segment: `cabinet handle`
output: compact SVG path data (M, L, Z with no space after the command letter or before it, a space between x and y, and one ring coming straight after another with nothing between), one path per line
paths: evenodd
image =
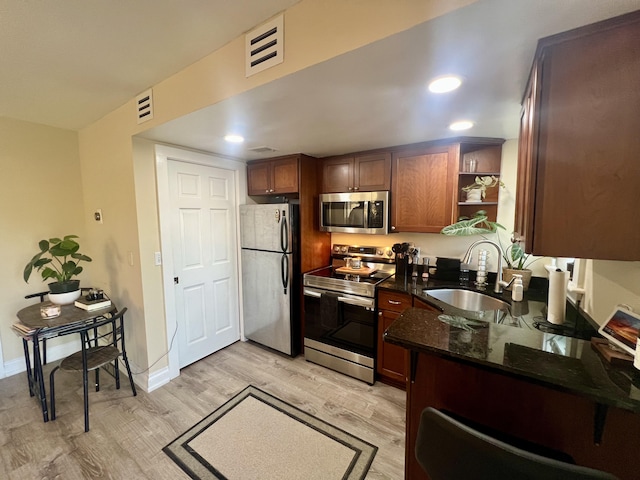
M348 187L348 190L351 191L354 189L352 187Z
M382 316L383 314L383 312L381 311L379 311L378 316Z
M354 187L353 190L358 191L359 189L359 187Z
M403 303L400 301L388 300L388 303L394 305L400 305Z
M266 192L264 193L269 193L269 189L268 189L264 191Z
M396 227L395 226L391 226L391 230L396 230Z

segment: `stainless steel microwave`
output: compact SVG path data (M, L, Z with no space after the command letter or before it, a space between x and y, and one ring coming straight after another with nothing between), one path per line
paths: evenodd
M361 192L320 194L320 230L330 232L370 234L387 234L389 218L389 191L380 191L378 192Z

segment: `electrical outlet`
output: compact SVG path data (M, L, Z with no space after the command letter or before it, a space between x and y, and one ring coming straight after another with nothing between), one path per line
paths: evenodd
M99 223L101 224L103 223L103 219L102 210L100 209L96 209L94 212L94 220Z
M154 262L155 266L159 266L162 265L162 257L161 252L155 252L154 257Z

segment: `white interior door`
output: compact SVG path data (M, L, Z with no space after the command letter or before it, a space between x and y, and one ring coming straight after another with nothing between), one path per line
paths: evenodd
M239 305L237 259L236 197L234 171L173 160L168 160L168 170L175 299L177 330L176 338L179 349L179 366L182 368L206 356L239 340Z

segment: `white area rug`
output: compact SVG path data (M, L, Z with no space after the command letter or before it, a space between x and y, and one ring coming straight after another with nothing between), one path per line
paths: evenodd
M196 479L259 480L299 480L364 479L377 451L376 447L250 385L163 449L190 477Z

